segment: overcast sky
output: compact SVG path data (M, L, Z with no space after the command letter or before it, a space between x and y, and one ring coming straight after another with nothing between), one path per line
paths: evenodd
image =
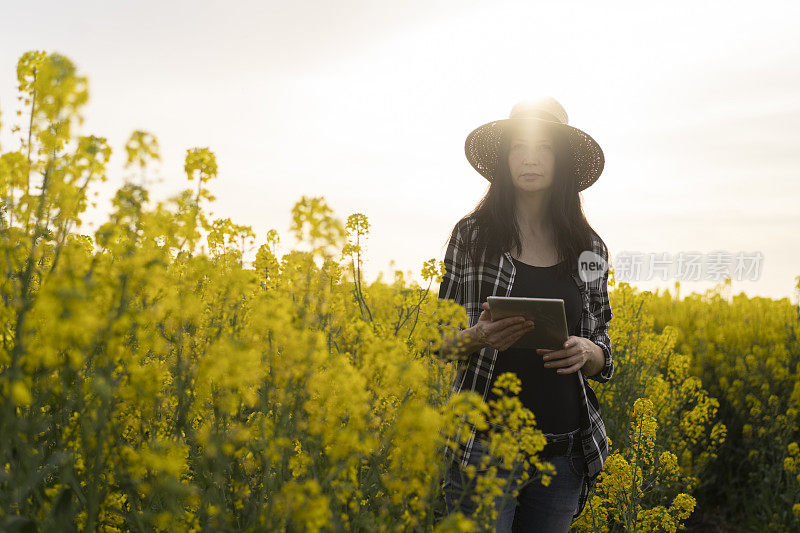
M0 98L3 150L11 149L9 131L16 108L16 62L25 51L37 49L66 54L90 80L90 98L81 132L107 137L115 152L109 182L98 188L102 204L88 216L94 224L105 219L106 200L123 181L124 143L134 129L155 133L162 147L164 181L152 186L153 197L164 198L188 186L182 168L186 148L209 146L220 164L213 215L254 227L260 245L270 227L281 232L281 253L295 246L289 232L291 207L303 196L324 196L341 220L356 211L367 215L371 223L366 270L369 279L401 269L417 277L426 258L442 258L451 227L480 200L488 185L464 157L464 140L472 128L506 116L515 102L548 93L564 104L571 124L588 132L603 148L607 164L598 182L582 193L587 217L608 244L612 265L624 253L762 253L756 281L733 281L733 293L789 298L800 269L800 41L797 37L800 3L764 1L739 10L731 2L472 2L462 1L216 2L92 2L7 3L0 19ZM633 282L643 289L673 286L675 278ZM681 293L706 290L713 281L683 282Z

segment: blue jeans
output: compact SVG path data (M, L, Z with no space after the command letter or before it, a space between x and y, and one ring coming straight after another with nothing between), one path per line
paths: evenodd
M498 532L510 532L515 531L553 533L568 532L577 507L585 473L583 454L580 444L579 429L573 432L555 435L546 434L548 441L569 439L568 448L564 454L539 460L554 464L556 471L548 486L541 485L541 474L534 465L530 465L529 478L523 482L521 478L522 471L518 465L513 471L498 466L498 477L508 480L510 487L505 490L507 494L514 488L520 489L516 501L501 496L496 498L494 504L499 514L494 528ZM448 514L458 509L467 516L474 514L476 505L471 499L476 483L476 479L470 479L457 462L453 461L445 473L443 487ZM486 443L475 439L468 463L477 466L476 475L481 476L480 459L488 452Z

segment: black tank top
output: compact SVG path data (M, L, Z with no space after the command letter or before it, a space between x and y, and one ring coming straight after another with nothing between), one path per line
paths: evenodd
M491 389L497 376L504 372L515 372L521 381L520 402L535 414L537 428L546 433L565 433L580 428L580 385L578 373L557 374L557 367L545 368L540 354L534 349L509 348L498 353L486 401L496 398ZM568 327L572 336L577 331L582 309L581 293L571 275L557 275L557 265L538 267L515 260L516 272L510 296L560 298L564 300Z

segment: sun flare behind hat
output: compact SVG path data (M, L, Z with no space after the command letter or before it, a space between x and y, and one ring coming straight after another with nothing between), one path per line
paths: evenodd
M562 105L554 98L547 96L534 100L519 102L513 106L508 119L503 119L490 122L478 127L467 136L465 144L465 154L471 165L485 178L491 182L494 176L498 160L501 134L510 124L521 124L533 122L549 124L562 129L567 135L571 152L574 158L578 191L584 190L595 182L603 171L605 161L603 152L599 145L589 134L568 124L568 116Z

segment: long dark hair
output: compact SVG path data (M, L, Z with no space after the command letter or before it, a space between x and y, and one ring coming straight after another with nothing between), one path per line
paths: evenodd
M557 269L558 275L567 274L576 271L578 257L583 250L592 250L592 235L596 235L605 249L605 244L588 222L584 214L575 176L574 158L567 134L561 128L545 125L552 136L555 159L551 199L547 208L547 215L552 225L559 263ZM513 183L508 163L510 141L519 129L512 127L503 129L500 139L500 149L495 175L485 195L467 217L474 217L474 231L467 246L467 256L473 265L478 265L481 257L496 259L507 250L521 251L521 240L516 215L515 187Z

